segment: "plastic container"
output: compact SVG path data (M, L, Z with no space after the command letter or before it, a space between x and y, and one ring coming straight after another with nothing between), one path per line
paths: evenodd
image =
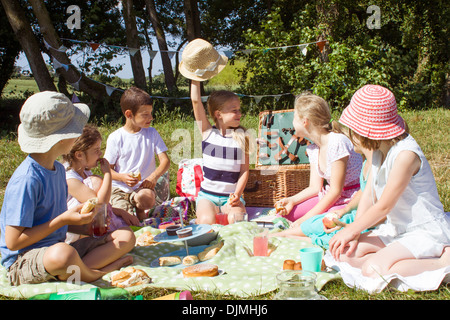
M318 294L317 293L315 287L316 278L316 274L312 272L306 271L290 271L284 271L276 276L277 281L279 290L275 297L276 300L326 300L326 298Z

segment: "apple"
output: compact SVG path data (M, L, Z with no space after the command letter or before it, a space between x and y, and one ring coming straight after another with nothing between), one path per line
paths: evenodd
M337 226L333 219L339 219L339 216L334 212L330 212L329 214L328 212L322 220L324 226L329 229L333 228Z

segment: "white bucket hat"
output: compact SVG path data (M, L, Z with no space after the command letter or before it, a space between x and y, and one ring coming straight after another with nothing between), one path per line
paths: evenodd
M229 59L224 55L220 55L209 42L199 38L190 42L183 51L182 56L182 60L179 65L179 70L182 75L191 80L204 81L212 78L218 74L226 65Z
M78 103L73 104L64 94L51 91L43 91L33 95L26 100L20 112L20 117L21 123L18 128L18 142L23 152L30 153L44 153L50 150L55 144L61 140L75 138L79 137L82 133L83 129L89 118L90 110L86 104Z

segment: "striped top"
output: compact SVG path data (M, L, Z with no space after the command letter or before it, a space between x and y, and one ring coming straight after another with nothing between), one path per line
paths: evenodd
M201 184L201 191L214 195L221 196L228 196L235 191L236 185L240 175L241 165L245 160L245 154L236 140L231 137L223 136L214 125L207 138L202 141L203 163L203 180Z

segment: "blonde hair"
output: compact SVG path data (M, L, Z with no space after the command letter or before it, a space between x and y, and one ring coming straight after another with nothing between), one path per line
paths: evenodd
M375 140L362 136L351 129L349 127L348 132L348 136L350 140L353 144L358 144L354 141L357 140L361 146L369 150L375 150L379 149L382 141L387 141L389 144L391 146L402 140L408 136L409 134L409 128L405 120L405 132L404 132L400 135L394 138L387 140Z
M316 95L308 93L304 93L297 96L296 95L294 107L297 112L300 116L306 117L311 122L314 127L318 128L327 132L331 132L342 133L342 129L340 125L337 121L333 120L331 114L329 106L327 102L322 98Z
M217 126L218 120L215 115L215 111L221 111L223 107L226 102L232 99L240 99L235 93L225 90L219 90L211 93L207 101L207 106L208 112L211 117ZM232 129L232 138L237 141L242 150L248 155L253 149L253 144L250 142L254 140L249 138L249 133L245 127L239 125L238 127Z

